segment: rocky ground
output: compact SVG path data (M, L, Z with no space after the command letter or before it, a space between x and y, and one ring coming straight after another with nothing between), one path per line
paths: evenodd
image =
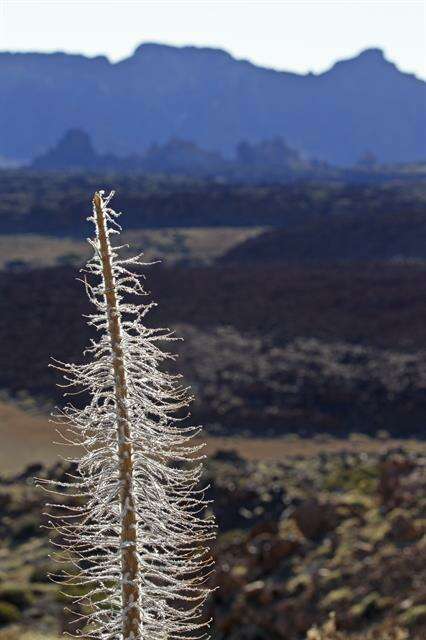
M151 268L147 284L159 304L147 318L148 327L170 327L186 339L170 346L181 353L176 366L193 390L196 400L192 407L194 421L203 424L210 434L269 436L297 433L304 436L319 432L341 437L355 431L373 435L384 429L396 437L422 436L426 406L426 358L426 288L425 267L369 266L370 267L308 270L194 267ZM60 267L26 272L0 272L0 385L13 399L23 392L42 402L63 403L60 374L48 365L52 357L65 362L78 362L93 335L81 316L91 312L75 267Z
M176 332L185 339L176 347L180 354L177 366L192 386L196 399L192 409L195 417L213 433L242 433L263 436L277 435L289 431L305 435L324 432L343 437L350 431L359 431L371 434L383 429L400 436L423 433L426 404L426 372L424 352L408 353L350 344L340 341L328 342L314 338L297 338L278 345L264 336L246 336L232 327L219 327L207 332L189 325L179 325Z
M218 451L206 464L206 475L220 531L214 550L216 570L212 586L218 586L208 605L214 621L213 639L219 640L342 640L346 638L399 640L424 638L426 631L426 565L425 560L426 482L426 456L421 445L417 450L397 449L368 453L344 451L286 458L276 462L244 459L232 451ZM67 608L67 599L58 586L49 582L47 574L52 567L47 532L39 526L46 520L42 514L45 497L34 485L33 475L60 477L68 470L61 464L48 469L35 465L12 477L2 477L0 487L0 640L31 640L54 637L64 630L73 632L75 628ZM333 611L336 619L328 619Z

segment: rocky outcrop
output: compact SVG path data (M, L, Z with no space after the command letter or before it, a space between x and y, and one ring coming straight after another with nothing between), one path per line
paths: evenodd
M425 573L423 536L425 515L426 460L420 443L415 453L404 450L386 451L381 454L354 453L349 450L338 453L289 458L280 462L247 461L234 453L219 452L207 462L204 481L212 486L210 494L220 530L213 552L217 563L211 585L218 587L209 601L209 612L213 618L213 640L299 640L308 634L309 640L422 640L426 631L424 592ZM47 573L53 569L47 531L39 527L46 522L42 514L45 497L34 485L32 478L35 467L0 483L0 536L3 541L3 550L0 555L0 639L19 640L25 628L40 629L45 634L60 631L76 632L76 626L68 611L67 587L49 583ZM63 478L72 470L66 465L60 464L53 468L36 470L38 475ZM384 500L383 479L390 469L399 476L398 482L387 483ZM336 612L332 622L326 622L331 612Z

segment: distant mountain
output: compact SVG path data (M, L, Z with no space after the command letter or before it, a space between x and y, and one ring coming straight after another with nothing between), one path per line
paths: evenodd
M162 145L153 144L143 153L123 157L112 154L98 154L94 149L90 136L80 129L69 129L55 146L33 160L30 167L39 170L88 170L96 172L113 171L128 173L136 172L150 174L182 175L204 177L215 176L239 181L246 180L267 180L272 181L297 176L313 175L318 176L321 168L318 163L311 163L301 157L300 153L290 147L279 137L269 140L251 144L246 141L239 144L234 158L228 160L220 153L203 150L194 143L174 138ZM322 167L323 174L327 167Z
M90 136L85 132L78 129L70 129L65 134L53 148L35 158L32 164L32 168L49 170L51 169L60 170L85 168L96 169L102 162L102 158L96 154Z
M112 63L105 57L90 58L62 53L46 54L0 53L1 108L0 113L0 156L12 159L28 160L52 147L69 128L80 128L90 133L98 153L140 154L152 144L163 144L171 138L188 140L207 150L229 154L243 139L254 143L281 135L290 146L309 156L337 164L352 164L368 150L382 162L422 161L426 155L426 83L412 75L400 72L378 49L369 49L352 59L339 61L326 73L301 75L262 68L243 60L236 60L223 50L189 47L177 48L148 42L138 47L132 56L118 63Z
M200 175L208 175L219 169L223 169L227 162L220 154L203 150L193 143L181 140L174 139L163 145L152 145L142 155L134 154L122 157L112 154L99 154L95 152L90 136L85 132L79 129L69 129L55 146L35 158L31 164L31 168L39 170L73 170L84 169L98 172L103 171L135 172L154 173Z

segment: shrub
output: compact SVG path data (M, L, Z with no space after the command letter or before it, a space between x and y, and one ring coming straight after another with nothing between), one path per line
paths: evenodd
M16 622L21 618L21 614L17 606L9 602L0 601L0 624L10 624Z

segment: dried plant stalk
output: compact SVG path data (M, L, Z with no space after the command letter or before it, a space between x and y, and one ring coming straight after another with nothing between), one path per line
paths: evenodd
M90 242L95 250L84 271L98 279L96 284L85 281L86 291L96 310L87 320L101 335L85 352L91 362L76 365L56 362L55 366L64 374L67 387L79 387L90 394L90 403L81 409L69 403L57 416L66 443L81 446L84 452L75 462L77 473L67 482L43 481L46 491L65 492L77 500L73 506L52 504L52 527L58 534L59 560L71 566L56 577L82 589L82 595L76 598L81 614L85 637L106 640L162 640L205 638L208 624L199 619L209 591L206 583L212 564L207 543L214 535L214 522L203 516L206 504L203 490L198 488L201 471L200 446L191 442L200 429L183 426L176 412L187 406L190 399L187 390L179 384L179 377L165 373L160 366L170 355L157 346L157 342L176 340L170 331L147 328L141 321L152 306L124 300L127 295L146 295L138 276L131 267L142 264L140 256L124 259L119 258L120 247L111 247L110 236L120 231L116 213L109 206L113 192L106 199L101 191L93 198L93 216L88 219L96 224L96 238ZM55 514L55 509L65 510L67 515Z
M133 476L133 454L128 407L128 394L122 340L121 321L116 291L116 285L112 267L111 250L107 230L105 212L101 194L96 193L93 200L103 277L108 325L108 332L110 337L114 380L115 402L117 418L119 472L120 480L121 536L122 595L123 623L123 638L141 637L141 623L140 608L132 605L140 601L139 582L139 565L136 552L137 528Z

